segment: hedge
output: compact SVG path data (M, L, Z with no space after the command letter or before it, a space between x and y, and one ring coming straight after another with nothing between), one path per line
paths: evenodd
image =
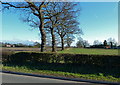
M42 63L58 63L73 64L81 64L92 65L103 66L101 67L105 66L110 67L116 66L114 67L120 67L120 56L118 55L95 55L79 54L70 54L54 53L40 53L30 52L32 53L28 52L21 52L17 53L12 53L4 54L6 53L1 54L4 56L2 57L3 63L12 64L37 64L35 65Z

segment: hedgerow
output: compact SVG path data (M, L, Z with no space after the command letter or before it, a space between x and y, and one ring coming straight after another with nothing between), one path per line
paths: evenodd
M65 54L59 53L43 53L27 52L19 52L17 53L12 53L4 54L3 52L2 56L3 54L2 60L3 58L3 63L12 64L21 64L19 65L30 64L28 63L33 64L48 63L57 63L72 64L76 64L83 65L81 64L89 65L93 65L105 67L120 67L120 56L118 55L99 55L83 54L67 54L63 53Z

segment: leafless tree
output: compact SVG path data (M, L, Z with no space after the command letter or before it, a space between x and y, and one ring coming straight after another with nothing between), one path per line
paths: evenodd
M94 40L93 45L101 45L103 43L98 40Z
M76 14L78 10L75 10L74 7L78 4L67 2L51 2L53 3L49 5L46 9L47 10L46 13L47 16L51 17L49 21L47 21L48 23L44 26L50 31L52 38L52 51L55 52L56 50L55 48L56 42L55 38L57 38L54 36L58 34L60 36L61 40L62 50L64 50L64 38L67 34L71 34L78 33L78 31L80 32L78 25L79 24L76 20L76 15L74 14Z
M46 41L46 33L44 29L45 20L47 19L51 19L49 18L51 17L45 16L45 10L46 12L45 8L48 6L49 2L32 2L28 0L23 0L26 2L15 2L17 3L13 2L15 3L11 2L0 2L2 3L4 8L10 9L11 8L22 9L26 11L27 11L28 15L27 17L26 15L24 21L29 23L30 25L30 26L34 27L38 27L41 35L41 51L42 53L45 49ZM22 13L24 14L23 11Z
M65 42L67 45L67 47L70 47L75 38L73 34L67 34L65 38Z
M46 16L49 16L51 18L45 22L47 22L47 25L46 23L45 28L48 28L46 29L49 33L50 32L52 39L52 52L55 52L56 50L56 45L55 34L55 30L57 23L57 19L56 18L61 12L62 14L62 11L58 12L57 10L58 6L58 2L50 2L52 3L48 3L50 4L46 9Z
M85 47L83 48L88 47L90 46L87 40L83 40L83 38L79 37L77 42L76 45L79 49L80 48L83 47L81 48Z
M117 43L115 39L113 38L108 38L107 41L108 41L108 45L112 46L111 47L112 49L113 46L117 46Z
M67 34L76 34L81 33L81 29L79 29L79 25L78 27L79 23L76 19L77 15L76 15L79 11L80 10L76 10L75 7L77 4L72 2L66 2L64 3L60 3L58 10L61 11L63 11L63 13L59 14L57 17L57 24L58 24L56 28L56 32L57 32L61 39L62 50L64 50L64 43L65 45L64 39Z
M8 8L6 9L12 8L21 9L25 11L23 12L27 12L25 16L22 17L22 19L23 21L28 23L31 26L35 28L38 27L41 35L41 51L42 53L45 49L46 41L46 30L50 32L51 33L52 41L52 51L54 52L56 51L55 47L56 43L55 37L56 33L60 36L61 40L62 48L63 51L64 49L64 37L68 35L66 34L76 34L81 33L81 30L79 28L78 24L79 24L77 20L76 19L76 15L78 11L74 9L77 4L76 3L68 2L32 2L28 0L25 0L25 2L13 3L2 2L3 6L3 8Z

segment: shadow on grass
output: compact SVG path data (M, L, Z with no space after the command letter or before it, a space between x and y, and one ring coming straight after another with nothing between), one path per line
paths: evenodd
M108 75L118 78L120 77L120 71L119 73L120 69L120 68L114 67L103 67L92 65L87 65L83 64L85 65L73 64L67 64L53 63L41 63L37 64L39 63L35 64L29 63L27 64L20 64L22 65L18 64L20 65L16 64L5 64L6 66L10 66L14 67L18 66L21 67L25 67L32 70L44 70L55 71L68 72L73 73L88 74L92 74L101 75L98 73L102 73L104 76L108 76Z

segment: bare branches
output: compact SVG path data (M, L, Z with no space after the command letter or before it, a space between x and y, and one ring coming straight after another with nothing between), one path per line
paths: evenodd
M38 11L39 10L37 6L34 6L36 5L32 2L28 2L30 1L25 0L29 5L31 7L37 10Z
M27 5L29 6L16 6L9 3L0 2L3 4L7 5L9 5L5 7L9 8L10 7L19 8L29 8L31 6Z
M64 46L64 38L67 34L71 34L73 35L79 31L78 28L79 30L78 24L79 24L76 20L76 15L77 11L75 10L74 9L75 4L67 2L43 2L45 1L41 2L32 2L28 0L24 0L27 2L24 2L24 3L20 5L19 3L19 5L15 3L11 3L3 2L1 3L5 5L4 6L9 9L11 7L16 8L20 8L27 9L29 12L30 16L25 15L24 19L25 17L29 18L26 21L29 25L33 27L35 26L39 28L41 35L41 51L44 51L44 49L46 42L46 32L44 31L48 31L48 28L51 34L52 38L53 49L54 48L55 50L54 45L55 47L55 37L56 33L61 39L62 46Z
M25 4L20 5L15 3L11 4L13 3L8 3L4 2L6 3L2 2L3 5L4 3L4 7L9 9L10 7L17 8L22 8L27 9L31 12L29 13L33 15L32 16L35 15L33 18L34 18L33 20L31 16L29 17L31 17L30 20L28 15L28 20L27 21L29 25L33 27L34 26L38 26L40 31L41 37L41 52L43 52L45 48L46 42L46 35L44 27L44 17L43 10L45 9L42 9L46 6L44 4L45 2L36 3L32 2L28 1L30 0L24 0L26 1ZM36 20L38 20L39 23L38 24ZM35 17L36 15L37 17L38 18Z
M65 3L61 3L59 4L56 12L57 12L56 18L57 20L56 19L57 22L55 23L60 24L55 27L58 29L54 30L57 32L61 39L62 49L63 51L64 49L64 37L69 34L73 35L78 33L79 30L77 29L79 29L78 24L79 24L77 20L76 19L76 13L77 13L75 9L74 8L75 4L67 2Z
M39 6L39 11L41 9L43 4L45 3L43 1Z
M39 14L35 12L37 11L32 7L30 7L32 11L32 12L35 16L39 17Z

